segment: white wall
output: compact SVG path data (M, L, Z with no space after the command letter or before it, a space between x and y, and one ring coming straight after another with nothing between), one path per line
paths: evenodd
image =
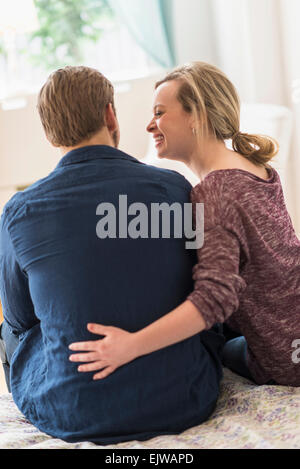
M20 109L3 111L0 106L0 187L8 187L16 185L24 185L30 183L43 176L53 169L57 162L59 155L58 150L49 145L44 136L36 108L36 96L30 96L26 98L27 103L25 108Z
M192 61L204 61L216 64L218 61L218 54L217 45L214 39L215 33L214 29L212 3L212 0L173 0L173 20L174 38L177 60L178 65Z
M286 103L286 92L282 78L282 69L284 63L279 21L279 7L278 0L173 0L173 22L175 43L178 64L198 60L214 64L224 70L237 87L241 97L245 101L251 101L282 105Z

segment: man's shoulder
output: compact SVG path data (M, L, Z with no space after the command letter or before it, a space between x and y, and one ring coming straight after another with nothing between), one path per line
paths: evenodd
M119 175L122 182L129 185L135 179L142 181L143 191L148 194L151 185L151 192L155 184L159 192L168 193L172 198L176 198L183 200L189 198L192 186L188 180L182 175L176 171L162 168L149 164L128 155L124 154L125 157L129 156L128 161L141 163L140 164L128 167L128 170ZM6 204L2 213L2 222L10 222L26 214L30 205L37 200L41 201L47 199L47 195L57 186L61 187L64 179L64 171L56 169L45 177L37 181L24 190L16 193L12 197ZM102 183L105 178L100 178ZM78 183L77 179L74 188ZM141 185L138 189L141 190Z
M180 188L189 192L192 190L192 186L190 182L181 174L176 171L168 169L162 168L152 165L144 163L143 166L145 176L149 175L149 178L154 179L162 183L163 184L167 184L175 187Z
M133 166L130 166L130 171L129 176L139 176L141 173L145 179L159 181L162 183L172 185L186 190L190 192L192 188L191 184L183 175L178 172L174 170L163 168L147 162L142 159L137 158L121 150L113 148L114 149L110 148L109 150L123 156L131 163L140 163L134 166L136 170L132 171Z
M3 226L9 224L15 217L17 213L24 210L25 208L25 204L22 200L22 196L20 194L22 193L17 192L17 193L13 195L11 199L6 203L3 209L1 216L1 225Z
M48 176L37 181L23 190L15 193L4 206L1 217L2 222L8 222L12 220L17 216L22 215L26 210L27 204L32 198L36 198L40 194L43 189L43 185L47 182Z

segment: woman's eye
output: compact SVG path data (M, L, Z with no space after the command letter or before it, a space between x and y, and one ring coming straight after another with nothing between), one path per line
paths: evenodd
M158 117L162 115L162 112L160 111L156 111L154 114L155 117Z

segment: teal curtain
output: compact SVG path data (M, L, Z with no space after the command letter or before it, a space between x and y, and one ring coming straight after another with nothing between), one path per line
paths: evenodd
M172 68L175 64L175 57L172 33L172 0L107 0L107 2L117 16L124 22L138 44L159 64L165 68Z

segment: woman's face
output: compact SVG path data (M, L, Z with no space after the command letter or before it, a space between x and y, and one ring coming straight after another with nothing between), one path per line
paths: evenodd
M156 90L154 95L153 118L147 127L147 131L153 134L158 157L173 159L185 162L189 162L189 158L195 147L195 137L193 134L193 123L192 114L186 112L177 98L180 82L173 80L161 84Z

